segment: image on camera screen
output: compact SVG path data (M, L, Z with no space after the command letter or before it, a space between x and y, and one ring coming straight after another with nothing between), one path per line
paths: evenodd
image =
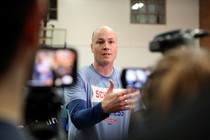
M122 75L121 77L123 88L132 88L141 89L146 82L148 78L149 74L150 76L151 71L150 69L136 68L126 68L128 69L123 69Z
M54 86L57 87L68 86L72 85L75 81L76 75L76 67L77 55L75 50L68 48L41 48L37 51L36 55L33 70L32 76L31 80L28 81L28 85L32 87L50 87Z

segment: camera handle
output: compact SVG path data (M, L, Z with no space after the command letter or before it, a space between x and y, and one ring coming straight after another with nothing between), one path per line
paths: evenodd
M26 98L25 113L26 126L27 130L31 135L39 140L47 140L55 137L59 137L61 129L59 121L53 124L50 124L46 122L51 118L55 118L59 119L60 117L59 113L60 113L62 102L62 100L54 88L43 87L37 88L38 87L34 88L29 88Z

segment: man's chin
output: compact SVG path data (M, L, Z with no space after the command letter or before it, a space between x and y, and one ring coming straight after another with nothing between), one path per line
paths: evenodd
M108 60L104 60L106 61L103 61L102 65L105 66L112 64L113 64L113 61Z

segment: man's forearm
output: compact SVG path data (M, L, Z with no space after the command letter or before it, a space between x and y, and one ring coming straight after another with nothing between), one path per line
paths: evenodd
M78 99L79 100L75 100L69 103L67 107L69 111L70 117L72 122L75 126L76 128L81 130L82 129L86 129L84 128L90 127L101 121L109 116L109 114L106 114L103 112L101 103L99 103L93 107L91 108L87 108L86 101Z

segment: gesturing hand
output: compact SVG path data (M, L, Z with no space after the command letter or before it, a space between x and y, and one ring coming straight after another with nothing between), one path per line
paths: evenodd
M139 93L134 89L127 89L120 92L113 92L114 86L114 82L111 80L109 80L110 84L109 89L108 87L107 93L105 97L102 102L102 106L104 113L112 113L124 110L130 110L134 108L135 107L135 103L139 100L136 98L135 97L139 96Z

